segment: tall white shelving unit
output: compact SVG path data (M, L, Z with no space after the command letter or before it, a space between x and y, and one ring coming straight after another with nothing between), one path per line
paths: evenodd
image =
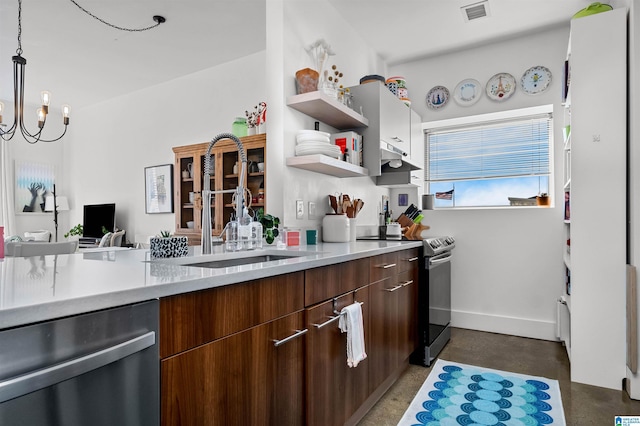
M623 8L573 20L568 53L568 91L566 95L564 118L564 187L570 201L570 218L565 218L566 239L570 239L570 251L565 251L564 260L571 282L570 295L564 285L562 297L566 304L560 309L559 334L566 343L571 362L571 381L616 389L620 389L622 380L625 376L625 305L626 217L627 78L627 10Z

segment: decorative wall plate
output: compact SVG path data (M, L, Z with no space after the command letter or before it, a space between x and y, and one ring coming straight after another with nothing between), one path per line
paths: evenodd
M480 98L482 94L482 90L479 81L472 79L466 79L457 84L453 94L453 98L459 105L464 106L469 106L475 104Z
M496 101L503 101L512 96L516 89L516 80L510 73L499 73L490 78L486 86L486 93L489 98Z
M536 66L529 69L521 76L520 85L524 92L528 94L537 94L546 90L551 83L552 77L550 70L543 66Z
M428 108L434 110L440 109L446 105L449 99L450 95L449 91L446 87L442 86L434 86L428 93L426 97L426 103Z

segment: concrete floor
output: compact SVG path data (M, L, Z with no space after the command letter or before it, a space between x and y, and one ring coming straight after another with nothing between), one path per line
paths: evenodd
M559 381L567 425L585 426L592 425L613 425L615 415L640 415L640 401L631 400L625 392L570 382L570 367L565 348L559 343L463 329L453 329L451 341L446 345L439 357L446 360L506 371L550 378ZM357 426L377 426L396 425L415 396L431 369L410 364L408 369L363 419Z

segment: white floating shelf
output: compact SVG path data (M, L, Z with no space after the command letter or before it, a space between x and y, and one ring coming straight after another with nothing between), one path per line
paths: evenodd
M360 177L369 175L368 169L358 166L320 154L313 155L288 157L286 161L287 166L298 168L343 178L348 177Z
M336 100L330 98L319 91L315 91L287 97L287 105L305 114L337 129L344 129L366 127L369 125L369 120L362 115L344 105Z

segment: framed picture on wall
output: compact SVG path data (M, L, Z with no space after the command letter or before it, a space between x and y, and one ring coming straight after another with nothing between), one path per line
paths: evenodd
M15 176L15 210L17 214L45 213L44 206L46 196L52 195L54 181L54 165L27 160L15 160L14 168Z
M147 214L164 213L173 213L173 164L162 165L147 167L145 169L145 206Z

